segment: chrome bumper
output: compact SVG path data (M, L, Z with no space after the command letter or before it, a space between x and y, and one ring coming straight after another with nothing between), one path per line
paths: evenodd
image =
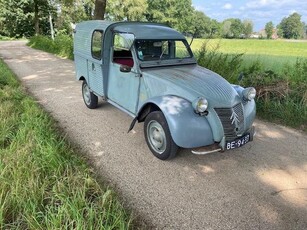
M225 136L220 143L216 143L212 145L196 148L191 151L194 154L199 155L203 155L212 153L217 152L223 152L225 149ZM248 132L250 133L250 142L254 140L253 139L256 134L255 128L253 125Z

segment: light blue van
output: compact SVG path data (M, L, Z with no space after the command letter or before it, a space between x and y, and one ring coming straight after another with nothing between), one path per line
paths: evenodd
M83 81L82 88L82 93L85 104L88 108L93 109L97 107L99 97L130 115L133 119L129 129L131 130L136 122L144 122L144 135L149 148L154 155L163 160L174 158L179 147L192 149L194 154L203 154L234 149L240 147L253 140L254 132L253 122L255 118L256 110L254 98L257 93L253 87L245 88L231 84L219 75L205 68L198 66L191 50L184 36L175 30L164 25L152 23L128 22L87 21L77 24L74 33L74 54L77 80Z

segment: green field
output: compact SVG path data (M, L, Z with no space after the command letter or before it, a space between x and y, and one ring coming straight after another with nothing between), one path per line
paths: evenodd
M203 43L207 43L208 49L213 50L218 47L218 52L230 54L234 54L243 53L243 61L242 66L245 67L258 60L266 70L272 70L278 72L283 68L285 64L294 64L298 58L307 59L307 41L277 40L238 39L195 39L192 44L192 50L195 51L199 50Z

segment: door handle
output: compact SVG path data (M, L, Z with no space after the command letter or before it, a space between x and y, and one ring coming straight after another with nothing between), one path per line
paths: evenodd
M96 64L92 63L92 71L95 71L95 65Z

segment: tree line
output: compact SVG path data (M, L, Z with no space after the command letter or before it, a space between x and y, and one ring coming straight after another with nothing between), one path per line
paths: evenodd
M237 18L230 18L220 22L207 16L201 11L196 10L192 5L192 0L0 0L0 35L4 36L20 38L21 37L30 37L34 35L53 35L53 30L57 34L70 34L72 30L71 24L86 20L99 19L103 19L115 21L146 21L164 23L180 31L185 34L198 38L249 38L253 32L253 24L252 20L241 20ZM265 31L267 38L271 38L274 33L277 33L279 37L299 39L306 36L306 24L301 21L301 15L295 13L283 19L275 28L272 22L268 22L265 27Z

